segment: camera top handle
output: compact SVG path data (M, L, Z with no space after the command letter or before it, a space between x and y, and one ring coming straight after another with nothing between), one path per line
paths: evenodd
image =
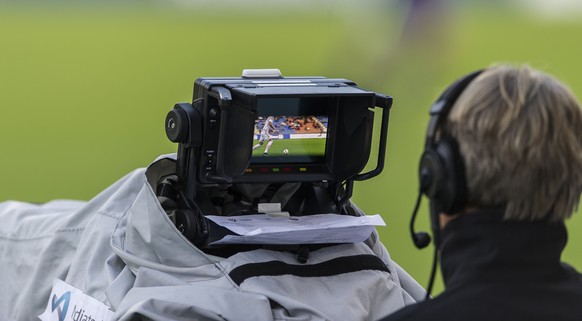
M381 126L380 139L378 149L378 157L377 164L376 168L370 171L365 173L359 174L353 177L353 180L357 181L361 181L369 179L374 177L378 175L382 172L384 166L385 160L385 156L388 132L389 116L393 101L392 97L376 93L375 98L375 106L383 109L382 114Z

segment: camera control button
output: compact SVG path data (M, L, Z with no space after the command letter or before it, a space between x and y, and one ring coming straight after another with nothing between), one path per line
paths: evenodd
M206 167L213 167L215 163L215 159L214 155L210 154L208 156L207 154L206 161Z
M220 111L219 108L215 107L212 107L208 112L209 117L212 118L216 118L220 115Z

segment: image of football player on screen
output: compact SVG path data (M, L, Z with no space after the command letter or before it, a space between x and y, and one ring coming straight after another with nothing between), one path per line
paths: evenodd
M271 135L278 135L279 131L275 128L274 123L273 125L274 120L273 116L269 116L265 122L261 132L258 144L254 145L253 147L253 151L257 149L261 146L263 145L265 140L268 140L268 142L263 153L264 157L268 155L268 152L271 147L273 143L273 139Z

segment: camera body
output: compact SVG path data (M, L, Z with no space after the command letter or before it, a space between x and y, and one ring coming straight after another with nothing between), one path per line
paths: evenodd
M203 205L205 196L200 197L201 191L215 187L226 187L239 184L282 183L313 183L316 203L335 203L321 209L330 212L343 212L339 209L351 196L353 182L368 179L379 174L383 170L390 108L393 98L359 88L350 80L320 77L282 77L278 69L244 70L242 77L209 77L199 78L195 81L193 103L179 103L168 113L165 123L166 134L171 141L179 144L176 168L180 203L196 211L196 219L187 219L203 224L205 220L202 216L212 210L210 206L205 209ZM383 110L376 168L366 173L361 173L367 163L371 152L375 106Z
M247 71L239 78L200 78L195 81L193 104L177 103L166 119L166 132L171 141L179 143L178 158L178 174L189 185L201 186L215 184L248 183L340 181L356 178L367 163L370 154L374 114L372 109L376 106L382 107L387 115L392 102L391 98L358 88L353 82L345 79L332 79L321 77L281 77L279 72L254 74ZM261 128L256 128L270 117L276 118L280 129L273 139L273 145L279 145L276 152L266 156L253 154L253 146L261 136ZM387 130L387 117L385 122L381 139L386 137ZM312 120L312 128L304 121ZM383 159L384 153L378 156Z

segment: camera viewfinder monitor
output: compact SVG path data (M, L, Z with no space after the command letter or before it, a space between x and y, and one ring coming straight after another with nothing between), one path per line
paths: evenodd
M330 98L322 97L302 98L296 97L288 98L262 98L257 101L257 109L258 115L254 125L252 155L250 168L254 167L260 170L261 166L267 164L274 165L293 164L301 166L312 164L323 164L325 160L325 154L328 132ZM290 171L290 167L283 166L279 169Z
M193 104L177 104L168 117L167 133L172 141L180 143L178 153L178 174L186 182L188 194L194 194L197 185L211 184L340 181L350 179L366 179L379 173L383 164L384 144L380 140L378 166L372 173L361 174L370 154L375 107L381 107L386 111L382 115L381 138L386 137L389 110L391 98L358 88L350 80L319 77L273 77L268 79L242 78L199 78L195 81ZM182 130L174 130L169 124L174 125Z

